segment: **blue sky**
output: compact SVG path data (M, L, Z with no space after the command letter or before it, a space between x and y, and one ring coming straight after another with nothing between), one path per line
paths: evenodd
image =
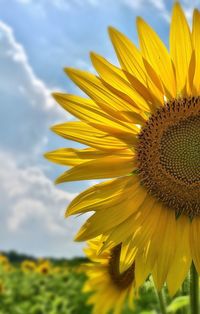
M70 257L82 254L82 244L74 243L72 239L85 217L64 219L65 208L71 199L80 191L90 186L94 182L87 182L67 183L62 186L54 186L53 181L63 169L44 160L42 156L44 152L60 147L71 146L76 147L76 144L60 138L49 131L49 127L55 123L72 119L70 115L58 107L50 95L52 91L65 91L69 93L80 93L77 87L73 85L63 72L65 66L75 67L92 71L91 63L89 59L89 52L94 51L103 55L112 62L117 62L114 52L107 33L107 27L111 25L119 29L137 43L137 36L134 22L137 15L142 15L154 28L168 45L168 38L170 14L173 1L155 0L8 0L0 0L0 92L1 96L0 117L0 195L1 199L0 216L1 225L0 232L0 249L5 250L13 249L39 256L63 256ZM200 5L198 1L182 0L182 4L190 21L193 7Z

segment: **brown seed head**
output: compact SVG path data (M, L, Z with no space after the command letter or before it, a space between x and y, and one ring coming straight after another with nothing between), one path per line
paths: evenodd
M200 97L179 98L170 101L162 108L158 109L156 113L151 116L142 129L139 135L139 139L137 149L137 155L139 174L142 183L152 195L162 202L168 207L175 210L176 215L185 214L192 218L200 214Z

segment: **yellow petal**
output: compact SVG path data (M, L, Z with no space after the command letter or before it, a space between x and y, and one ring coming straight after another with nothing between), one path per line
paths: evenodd
M170 52L172 60L174 64L176 73L177 93L179 95L185 87L192 53L192 46L191 33L187 21L179 3L175 3L173 10L171 26L170 31Z
M192 258L194 262L196 268L199 274L200 274L200 247L199 243L200 235L200 219L199 217L195 217L192 221L190 231L190 243Z
M80 230L75 240L81 241L89 239L95 237L100 234L105 234L109 230L113 229L113 228L117 229L117 226L130 217L134 211L136 211L138 207L140 207L144 200L146 194L142 195L138 195L137 187L133 186L131 190L133 191L129 190L129 195L127 191L123 191L127 198L121 198L116 204L112 206L107 208L103 208L95 213L83 226ZM131 249L129 253L133 252ZM104 219L101 218L104 217Z
M110 134L122 140L131 145L136 144L137 140L134 134L138 134L139 130L137 126L132 123L132 124L125 123L114 118L110 116L101 110L93 101L77 96L58 93L54 93L54 98L66 109L80 119L91 125L91 126ZM139 123L143 123L145 121L141 119L136 121Z
M103 151L97 150L93 148L80 149L68 148L62 148L57 150L49 152L44 155L47 159L51 161L62 165L71 166L75 166L87 161L104 157L112 155L112 153L107 151ZM129 150L123 150L119 152L118 151L118 156L131 156L129 155L134 153Z
M114 155L114 156L103 157L98 159L89 161L78 165L70 169L57 178L56 183L68 182L69 181L88 180L93 179L112 178L121 176L129 174L136 169L136 162L133 157L134 156L128 157L119 157Z
M89 188L81 193L69 204L66 215L68 216L73 214L82 213L95 210L96 211L100 210L103 208L109 208L117 204L119 200L127 197L130 193L131 189L136 188L139 184L138 178L134 175L132 176L128 176L100 183Z
M154 107L157 108L164 105L164 97L165 95L162 83L159 77L153 68L148 62L147 60L143 58L144 66L145 64L146 71L148 75L148 79L147 83L148 87L151 91L152 94L155 100Z
M90 99L89 99L74 95L59 93L53 93L53 96L56 100L64 109L68 111L73 115L83 121L92 124L97 124L95 125L101 124L106 126L106 125L110 126L124 130L130 129L134 129L134 125L133 127L132 124L128 124L122 121L120 121L112 116L111 116L101 109L95 102ZM137 123L144 123L144 118L143 120L141 116L140 120L137 120Z
M193 94L195 93L195 95L199 95L200 91L200 81L199 77L200 69L200 39L199 35L200 33L200 13L196 8L194 11L193 18L192 37L195 54L195 70L193 82L194 87Z
M100 56L96 54L92 53L91 55L91 59L95 68L103 80L109 85L110 85L112 89L113 87L118 91L119 95L123 92L123 98L127 98L127 99L130 103L134 102L133 105L137 107L141 110L141 109L147 112L150 112L148 104L143 97L140 96L131 86L123 72L115 66L108 62L107 60Z
M116 302L114 302L114 307L113 314L121 314L123 309L128 292L129 291L126 289L125 288L124 292L127 292L127 293L121 293L121 291L118 297ZM130 297L133 298L133 294L132 293Z
M160 239L159 242L159 246L158 257L157 255L155 266L153 270L153 278L157 289L160 290L165 282L171 265L174 260L175 251L176 235L176 221L175 216L173 211L165 208L162 209L167 212L167 214L165 218L165 221L161 221L161 224L163 224L163 229L161 233L157 233L157 237Z
M143 62L142 56L141 54L135 45L123 34L117 30L110 26L109 30L109 34L114 47L118 58L122 68L135 77L146 86L146 73Z
M92 147L102 150L107 150L111 151L116 150L121 150L127 148L127 144L126 144L115 137L114 137L83 122L76 121L74 122L69 122L53 126L52 130L59 135L67 139L79 142Z
M188 217L186 216L183 216L179 217L176 223L176 237L175 248L176 246L175 255L172 264L171 264L169 272L167 278L168 289L171 296L173 296L178 290L181 286L189 270L191 263L191 255L189 239L190 233L190 222Z
M104 247L106 248L110 240L117 244L123 241L124 245L124 249L126 253L126 259L124 259L124 264L121 262L120 269L124 270L132 264L135 258L136 253L145 255L143 251L147 245L151 238L151 232L153 231L151 222L149 225L150 219L153 205L154 207L155 200L143 191L142 193L136 195L135 199L137 199L139 195L143 196L143 203L138 204L138 206L135 206L134 214L132 215L126 220L119 225L119 227L114 229L112 233L110 230L108 238L105 241ZM146 261L146 258L144 258L145 263L151 267L150 263Z
M106 234L106 233L114 228L117 228L117 225L121 223L124 220L131 215L132 206L131 205L131 201L129 200L124 199L122 200L121 200L113 207L108 208L97 211L96 213L91 216L81 228L76 236L76 241L86 241L97 236L101 234ZM121 214L122 210L123 209L123 215ZM141 203L141 199L137 201L139 202L140 201ZM102 251L104 248L103 246ZM125 207L126 210L124 210Z
M121 273L125 272L126 270L132 266L135 261L136 256L138 251L138 248L133 246L132 245L129 238L127 240L123 242L121 248L120 265L119 269Z
M152 268L154 267L158 254L160 250L164 234L165 228L166 228L167 210L163 208L162 204L160 202L156 202L153 207L151 214L149 214L146 220L147 220L148 224L146 223L147 228L149 229L147 234L148 236L147 240L149 241L144 244L144 255L146 256L146 260L148 264ZM137 246L141 247L141 244ZM140 243L138 244L142 243L144 242L138 242Z
M196 89L193 83L194 77L195 72L196 68L195 51L193 50L192 52L190 61L189 66L187 78L185 91L184 90L183 93L184 96L184 91L186 97L188 96L192 96L199 95L199 93L197 93Z
M109 90L102 82L99 78L92 74L87 72L68 68L64 70L72 80L78 86L90 97L106 112L120 120L125 121L136 123L141 120L140 110L136 108L127 101ZM136 119L135 121L132 119Z
M173 98L176 97L176 92L175 79L171 61L169 54L166 47L155 32L142 18L138 18L137 21L139 37L141 49L143 54L145 58L151 65L159 76L162 82L165 87L166 94Z
M73 107L74 112L75 111L77 116L81 117L89 124L93 127L111 135L125 142L131 146L137 143L137 139L136 135L138 134L140 130L136 124L129 125L124 123L120 123L111 117L106 116L103 112L99 111L93 106L89 107L90 102L87 102L87 99L82 99L81 97L77 97L73 95L67 95L57 94L56 98L61 102L65 101L64 102L66 107ZM70 102L70 98L71 100L73 102ZM83 117L85 113L85 118ZM61 125L64 126L64 124Z
M139 288L145 281L149 274L152 270L150 266L147 263L141 253L136 256L135 263L135 275L136 287Z
M111 39L121 66L125 71L126 76L138 93L143 94L139 92L138 88L139 86L140 90L142 85L149 90L150 98L152 101L151 105L149 105L152 110L157 106L157 101L159 106L163 104L163 97L161 91L156 88L155 83L155 76L150 78L151 74L149 67L145 66L142 55L138 49L126 36L110 26L109 32ZM149 99L149 95L144 88L144 93L145 99ZM149 75L147 73L146 67L149 71ZM138 81L137 85L134 84Z
M136 202L134 202L134 210L131 216L120 224L117 229L115 229L110 233L108 237L107 242L112 241L117 244L124 241L129 237L133 247L138 246L143 247L146 242L148 238L148 232L149 232L148 228L149 224L149 216L151 216L152 208L154 206L155 200L148 195L143 186L139 185L136 191L135 198L136 200L142 197L143 201L142 205L139 203L140 206L136 206ZM147 239L145 240L146 236Z
M149 85L152 85L154 88L155 90L155 87L149 78L148 82L147 87L140 82L137 78L126 72L127 78L128 78L130 83L132 86L137 92L140 95L147 101L152 113L156 110L155 109L159 107L159 104L163 105L163 98L162 100L162 104L161 102L160 91L158 94L157 92L153 93L153 88L150 88Z
M124 229L125 236L130 234L130 241L132 247L138 247L140 252L144 255L152 269L153 262L152 261L152 254L154 258L154 251L151 249L149 253L148 251L149 245L153 240L160 221L161 213L162 210L160 204L158 205L155 199L151 197L147 194L147 197L145 197L144 202L140 208L139 208L135 214L135 219L133 220L134 217L131 217L132 221L132 232L126 233L128 232ZM154 249L153 245L152 246Z
M124 129L120 127L116 127L118 128L112 126L112 123L109 124L111 125L104 125L97 123L99 124L94 123L90 123L91 126L104 132L126 143L127 145L128 146L134 150L138 142L138 136L137 136L140 131L140 127L137 127L139 126L133 124L132 126L132 130L127 130L129 129L122 130Z

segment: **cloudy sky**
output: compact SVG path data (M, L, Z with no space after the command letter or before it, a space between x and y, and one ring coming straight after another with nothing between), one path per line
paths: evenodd
M171 8L173 1L154 0L0 0L0 93L1 97L0 118L0 217L1 224L0 233L0 250L15 250L40 256L72 257L82 254L82 244L73 243L73 238L84 217L64 219L65 208L71 199L79 192L89 186L93 182L86 182L68 183L62 186L54 186L53 181L63 169L44 160L42 156L44 152L61 147L77 145L60 138L49 131L50 126L59 121L63 122L72 118L55 104L50 95L51 91L65 91L71 93L81 93L64 74L62 69L66 66L75 67L88 70L92 70L89 58L89 51L96 51L116 64L116 59L107 34L107 26L112 25L119 29L137 43L137 36L134 22L136 15L141 15L152 25L167 44ZM181 0L187 15L191 21L192 7L200 5L200 1Z

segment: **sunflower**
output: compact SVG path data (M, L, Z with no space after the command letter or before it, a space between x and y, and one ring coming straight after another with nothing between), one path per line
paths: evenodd
M94 53L91 54L91 60L98 75L70 68L65 70L69 77L87 94L89 98L59 93L53 95L61 106L80 120L57 125L52 128L57 134L69 140L73 140L88 146L82 149L63 148L49 153L45 156L51 161L71 167L57 179L57 183L79 180L98 179L111 179L91 187L77 196L69 205L66 216L92 212L92 216L86 222L77 234L76 240L81 241L90 239L102 234L106 239L104 249L112 243L116 245L122 243L122 251L127 256L125 264L121 263L121 270L125 270L138 257L147 270L152 273L156 287L160 289L166 281L171 294L175 293L185 278L192 261L200 273L200 158L200 39L200 12L194 9L192 30L189 26L179 3L174 4L170 29L169 51L151 27L141 18L136 19L139 38L139 49L128 38L114 28L109 28L109 33L121 67L114 66L102 57Z
M51 263L47 260L41 260L39 263L39 264L36 269L36 272L41 273L39 274L47 275L51 272L52 268Z
M34 261L30 260L26 260L22 262L21 267L22 271L25 272L34 272L36 269L36 263Z
M0 254L0 269L2 269L4 271L10 271L11 269L11 265L9 260L8 257L2 254Z
M7 258L8 257L2 254L0 254L0 264L3 266L9 264L9 259Z
M129 305L132 309L133 305L132 301L134 293L135 271L135 263L132 264L125 272L121 273L119 271L119 261L120 257L121 245L120 244L116 246L111 249L108 249L103 252L99 253L99 248L101 245L101 238L99 237L92 240L88 241L88 246L85 250L85 255L89 258L91 262L83 266L85 271L88 278L83 288L83 292L91 293L87 303L94 305L92 314L105 314L113 310L113 314L121 313L123 307L127 299L129 300Z

